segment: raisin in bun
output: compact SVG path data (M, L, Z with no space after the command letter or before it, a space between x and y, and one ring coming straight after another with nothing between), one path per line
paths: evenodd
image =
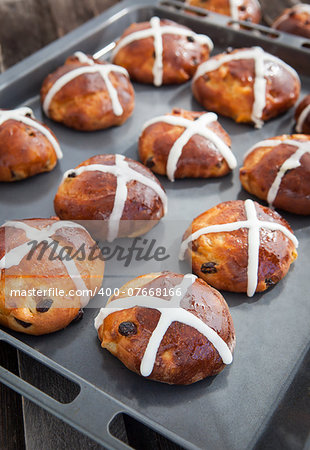
M235 345L235 335L233 323L227 304L220 293L192 274L184 275L168 272L146 274L127 282L120 290L121 296L111 297L106 307L101 309L95 320L95 325L102 346L123 362L127 368L150 379L166 383L187 385L198 381L206 377L218 374L226 365L232 363L232 355ZM142 288L145 294L139 296Z
M21 180L40 173L50 171L55 167L58 158L62 159L62 152L55 136L51 130L43 124L36 120L31 109L27 107L23 107L15 110L0 110L0 181L7 182Z
M306 95L303 99L299 104L297 108L295 113L296 127L296 131L299 133L310 134L310 95Z
M83 162L76 168L66 172L56 194L54 202L56 214L62 219L86 221L85 225L92 234L100 239L107 239L111 241L117 237L131 237L138 236L147 232L164 216L167 208L167 200L166 195L160 183L150 170L140 163L120 155L110 155L106 154L94 156Z
M195 98L206 110L213 111L232 118L237 122L253 123L259 129L264 122L288 110L297 101L300 90L300 80L295 70L278 58L264 51L259 47L237 49L216 55L199 66L194 78L192 87Z
M148 22L134 23L129 26L125 31L118 42L113 52L113 62L126 68L130 75L131 79L142 83L153 84L157 86L164 84L177 84L186 82L193 76L199 64L208 59L209 54L213 47L212 41L207 36L195 33L187 27L166 19L161 19L154 17ZM153 38L156 34L157 38Z
M195 218L183 237L183 241L181 247L180 258L184 259L186 255L191 261L193 272L215 288L235 292L247 292L248 296L252 296L256 292L261 292L280 281L287 273L292 262L296 259L298 242L287 222L275 211L250 200L240 201L224 202L208 210Z
M301 4L296 5L291 8L285 9L283 13L278 17L272 25L272 27L278 30L308 38L310 38L310 4Z
M245 190L263 200L267 201L269 205L297 214L310 215L310 136L304 135L282 135L258 143L248 151L245 157L243 166L240 170L240 180Z
M81 52L77 52L66 60L65 64L46 77L41 88L41 100L43 109L46 115L57 122L61 122L68 127L83 131L90 131L103 129L113 126L123 124L132 114L134 106L134 91L127 72L124 68L96 59Z
M95 289L100 288L103 279L104 265L99 249L87 231L80 225L70 222L64 222L54 219L30 219L6 222L0 229L0 269L1 273L0 288L0 324L13 330L29 334L38 335L51 333L64 328L75 319L80 319L82 309L94 294Z
M139 140L139 155L142 162L154 172L168 177L173 182L175 178L198 177L208 178L213 177L219 177L225 175L237 166L236 160L231 151L231 139L218 122L216 114L187 111L180 109L173 109L171 114L153 118L145 124Z
M209 1L201 0L186 0L185 3L189 5L201 8L231 17L235 20L239 20L246 21L254 23L259 23L261 19L261 9L259 4L257 0L207 0Z

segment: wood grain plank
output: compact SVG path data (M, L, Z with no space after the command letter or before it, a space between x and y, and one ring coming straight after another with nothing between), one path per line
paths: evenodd
M0 450L24 450L25 448L24 432L22 406L21 396L4 385L0 383ZM17 356L17 351L12 347L1 341L0 348L0 365L16 375L19 375Z
M118 2L118 0L20 0L0 0L0 43L2 59L0 55L0 70L2 61L2 70L7 68L46 45L52 41L74 29L86 21L99 14L112 5Z
M50 19L50 12L48 8L42 8L41 0L28 0L20 1L17 0L13 1L5 1L0 4L0 44L2 48L4 67L7 68L50 42L56 37L56 30L55 25Z

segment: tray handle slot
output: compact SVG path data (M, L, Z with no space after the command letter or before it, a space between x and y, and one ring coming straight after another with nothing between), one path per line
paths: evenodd
M79 394L81 389L78 383L72 381L66 377L25 353L24 351L20 350L18 354L17 353L19 370L13 372L6 362L1 366L6 370L22 379L24 381L55 400L62 404L67 404L72 402ZM5 341L1 341L1 349L5 352L12 352L12 350L16 350L16 347Z
M31 355L32 349L28 353L26 345L24 351L21 347L25 346L23 344L17 348L14 344L16 339L8 336L8 338L0 339L0 345L1 349L9 348L18 350L21 354L21 365L28 359L28 365L32 363L34 372L44 368L45 379L49 378L47 371L49 371L54 381L62 379L61 383L67 386L70 382L74 396L68 398L61 396L54 398L50 395L51 391L47 393L42 390L42 384L38 387L28 381L23 379L13 367L4 367L0 360L0 381L7 386L70 425L99 443L109 449L118 450L123 450L132 448L126 443L126 439L120 434L115 432L116 428L114 418L126 412L124 407L107 394L84 382L82 379L74 381L64 376L58 371L49 367L37 358Z
M248 33L261 38L276 40L280 43L288 47L292 48L309 50L310 46L310 41L303 42L304 38L282 32L261 24L256 24L249 22L233 20L228 16L221 15L195 6L185 4L183 0L159 0L159 6L168 11L174 11L184 17L190 15L201 20L206 20L207 23L211 21L220 26L226 26L230 27L239 26L241 28L233 31L244 33Z
M128 414L124 413L120 413L113 417L113 418L109 424L109 432L118 439L128 444L132 449L145 449L152 441L152 448L155 449L183 450L184 448L140 421Z

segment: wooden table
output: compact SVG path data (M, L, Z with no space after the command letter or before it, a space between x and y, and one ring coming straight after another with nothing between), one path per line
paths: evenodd
M4 70L44 46L102 12L119 0L0 0L0 73ZM42 409L0 383L0 450L6 450L39 449L50 450L70 448L79 449L102 449L102 447ZM36 363L21 353L11 348L0 347L0 364L35 385L41 385L48 382L50 392L56 391L65 393L68 387L65 381L56 380L55 375L48 373L44 367L38 367ZM139 438L147 439L149 443L148 447L154 449L158 448L175 449L179 448L150 430L137 429L133 424L124 423L129 443L136 448L144 448ZM268 23L285 7L299 2L295 0L261 0L265 13L265 18Z

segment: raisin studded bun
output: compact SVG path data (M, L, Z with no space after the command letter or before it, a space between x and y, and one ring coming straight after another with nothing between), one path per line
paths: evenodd
M51 171L57 163L57 159L61 159L63 155L56 137L50 129L35 119L32 111L28 106L13 110L0 110L0 181L5 182L18 181L43 172Z
M186 0L185 3L189 5L201 8L231 17L235 20L239 20L246 21L254 23L259 23L261 19L261 9L259 4L257 0L193 0Z
M310 134L310 95L307 95L299 104L297 108L295 113L296 127L296 132L301 133Z
M198 177L208 178L213 177L219 177L225 175L237 166L237 162L230 148L231 140L229 136L217 121L217 115L213 113L207 113L193 112L180 109L173 109L171 114L156 117L146 122L139 140L139 155L142 162L154 172L168 177L173 182L175 178Z
M135 23L131 24L125 31L118 42L113 52L113 62L127 69L132 80L157 86L165 84L178 84L188 81L194 74L199 64L208 59L209 54L213 47L212 41L207 36L195 33L188 28L166 19L160 19L154 16L149 22Z
M111 297L106 307L101 309L95 320L95 325L102 346L123 362L126 367L134 372L150 379L170 384L189 385L206 377L217 374L228 364L232 363L232 355L235 345L235 335L233 323L227 304L220 293L192 274L184 275L168 272L145 274L126 283L120 290L121 296Z
M253 296L255 292L261 292L280 281L287 273L292 262L296 259L298 242L287 222L276 212L251 200L244 201L232 201L224 202L208 210L195 218L183 237L180 254L180 259L189 258L192 264L193 272L215 288L235 292L247 292L247 296Z
M264 122L286 111L295 104L300 92L300 80L295 70L278 58L264 51L259 47L238 49L217 55L200 65L193 80L193 93L198 102L202 104L204 108L232 118L237 122L253 123L257 128L261 128Z
M124 68L98 60L81 52L77 52L66 60L65 64L52 73L44 80L41 90L41 100L43 109L46 115L57 122L61 122L68 127L83 131L90 131L103 129L113 126L122 124L131 116L134 106L134 91L127 72Z
M243 166L240 170L240 180L245 190L263 200L267 201L270 205L297 214L310 215L310 136L304 135L282 135L258 143L248 151L245 157Z
M138 162L120 155L110 155L106 154L92 157L82 163L76 168L66 172L55 197L54 204L56 213L61 219L78 220L87 220L87 228L94 236L111 241L118 237L131 237L138 236L147 232L163 217L167 210L167 197L160 183L150 170Z
M285 9L283 13L276 19L272 26L275 29L296 35L302 36L310 39L310 4L301 4L296 5L291 8Z
M100 256L100 250L88 233L81 225L52 218L53 219L30 219L6 222L0 229L0 324L19 332L36 335L51 333L64 328L71 322L81 318L83 308L101 285L104 271L104 263Z

